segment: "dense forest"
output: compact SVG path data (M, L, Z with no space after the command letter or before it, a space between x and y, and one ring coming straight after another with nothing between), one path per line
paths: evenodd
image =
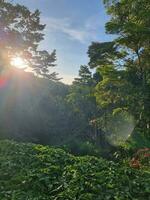
M88 63L81 65L78 75L70 86L61 82L58 74L54 72L57 61L57 49L50 52L39 48L41 42L44 38L45 25L41 24L40 10L30 11L27 7L4 0L0 0L0 199L5 200L44 200L48 199L81 200L148 200L150 195L150 172L149 168L150 160L150 37L150 0L104 0L104 6L110 18L105 25L106 33L115 36L115 39L105 42L92 42L87 49ZM21 57L25 66L30 66L28 73L23 66L22 70L12 67L13 59Z

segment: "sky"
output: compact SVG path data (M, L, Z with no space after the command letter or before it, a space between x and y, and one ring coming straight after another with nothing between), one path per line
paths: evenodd
M87 53L88 47L92 41L102 42L112 40L111 36L105 34L105 24L108 20L103 4L103 0L14 0L14 2L27 6L31 10L39 9L41 12L41 23L46 24L45 33L45 40L41 42L40 48L44 50L48 50L50 52L54 49L56 49L57 55L57 67L54 69L59 73L59 77L63 77L62 81L65 83L70 84L74 78L78 76L78 72L81 65L86 65L89 59Z

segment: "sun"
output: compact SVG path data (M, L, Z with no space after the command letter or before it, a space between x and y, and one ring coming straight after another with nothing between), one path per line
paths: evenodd
M13 59L12 57L11 64L12 66L17 68L20 69L24 69L28 67L28 66L24 59L20 57L14 57Z

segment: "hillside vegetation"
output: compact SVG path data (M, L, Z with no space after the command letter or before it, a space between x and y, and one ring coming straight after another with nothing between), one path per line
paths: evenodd
M74 133L78 132L78 127L79 121L77 121L77 117L74 115L66 104L65 99L66 95L68 94L69 86L62 84L64 83L56 82L36 77L31 73L27 73L21 70L17 69L10 69L12 70L7 70L0 75L0 80L5 78L6 82L4 87L0 87L0 138L15 139L15 140L39 143L44 144L51 144L55 145L64 143L64 139L67 142L66 138L73 137ZM76 122L73 125L72 121ZM67 126L70 124L70 127Z
M83 157L76 157L71 155L60 149L51 148L47 146L12 142L13 141L0 141L0 200L21 200L25 199L30 200L100 200L145 200L149 198L150 194L150 169L134 169L130 167L128 162L124 162L116 163L111 161L107 161L101 158L87 156Z

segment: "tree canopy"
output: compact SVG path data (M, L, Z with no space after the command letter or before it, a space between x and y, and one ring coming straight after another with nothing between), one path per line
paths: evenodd
M10 3L5 0L1 0L0 3L0 69L10 68L11 58L18 56L22 57L27 65L38 75L51 79L57 80L57 73L53 72L50 72L50 68L55 66L56 56L56 49L51 53L45 50L40 50L39 47L40 42L44 39L44 35L43 31L46 25L40 23L40 10L35 10L34 12L30 11L27 7L17 4Z

